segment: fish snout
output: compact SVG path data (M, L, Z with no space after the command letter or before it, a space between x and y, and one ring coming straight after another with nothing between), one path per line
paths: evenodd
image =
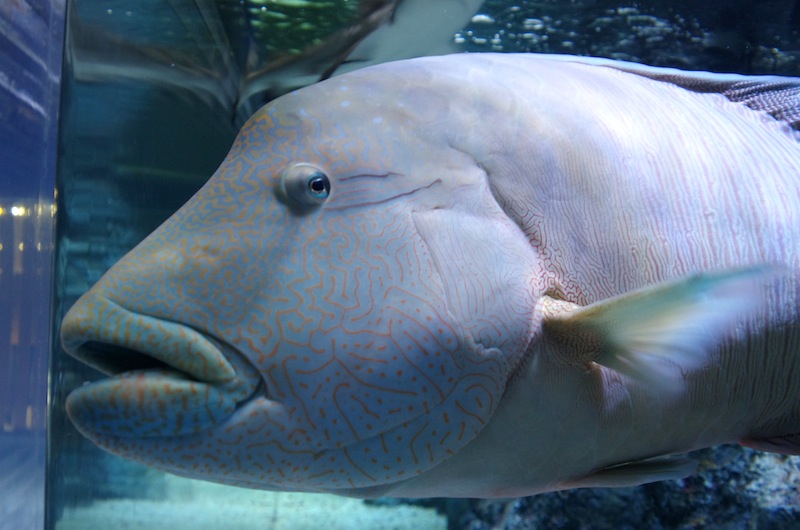
M260 378L257 372L237 355L204 334L188 326L129 311L100 294L90 291L69 310L62 323L61 338L65 352L106 374L108 378L79 387L68 396L66 406L69 417L83 434L101 444L98 439L104 436L123 437L168 437L194 434L209 430L227 420L259 387Z

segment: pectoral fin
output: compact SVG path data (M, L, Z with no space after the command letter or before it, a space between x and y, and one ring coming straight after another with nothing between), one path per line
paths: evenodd
M546 336L557 343L560 351L583 361L592 361L647 384L659 386L672 385L675 378L664 377L664 369L691 369L705 364L710 348L735 331L735 325L762 308L765 283L777 274L776 267L764 266L693 275L679 280L666 282L602 301L585 307L566 310L563 304L542 304L545 315L543 326Z
M605 468L574 482L571 482L565 486L571 488L584 487L630 487L665 480L674 480L684 478L696 472L697 462L682 456L665 456L630 462Z

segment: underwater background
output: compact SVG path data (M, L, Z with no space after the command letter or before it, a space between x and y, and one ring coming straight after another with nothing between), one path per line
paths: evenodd
M0 108L3 120L0 130L0 339L11 348L0 354L0 405L4 421L0 441L0 471L23 468L21 459L44 459L44 436L47 432L47 474L44 483L22 472L1 474L0 528L27 528L11 521L37 521L40 514L22 492L47 493L43 509L46 528L320 528L414 528L485 529L540 528L729 528L800 529L800 459L730 446L696 452L702 472L685 479L632 488L573 490L514 500L361 501L330 496L251 491L177 478L102 452L77 433L63 411L67 393L99 374L64 354L55 338L64 312L119 258L170 215L208 179L227 152L239 126L263 103L288 91L364 65L423 54L494 51L580 54L696 70L800 75L800 2L793 0L642 1L382 0L73 0L58 2L16 0L0 5ZM44 156L23 158L31 144L52 147ZM35 383L49 384L49 394L30 391L35 375L44 373ZM20 79L38 79L33 100ZM55 199L46 179L33 180L39 174L55 175ZM41 248L38 255L24 254L23 240Z

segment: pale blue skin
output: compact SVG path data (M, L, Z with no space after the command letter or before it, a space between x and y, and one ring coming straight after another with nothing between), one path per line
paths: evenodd
M67 409L80 431L110 451L182 475L257 488L331 492L349 495L508 497L584 485L628 485L687 475L693 467L683 459L640 461L730 441L791 453L800 450L800 367L796 273L800 268L800 144L785 123L714 93L696 93L650 77L674 75L679 85L715 79L722 90L745 78L676 72L570 57L476 54L403 61L357 71L296 92L270 103L250 120L216 175L181 210L115 266L66 316L61 333L67 351L111 374L133 371L74 391ZM791 93L779 103L796 114L800 104Z

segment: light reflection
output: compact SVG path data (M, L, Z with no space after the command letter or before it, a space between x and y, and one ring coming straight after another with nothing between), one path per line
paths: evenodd
M51 280L49 264L53 248L52 231L55 209L51 198L25 200L18 197L0 196L0 292L3 296L3 303L0 309L0 393L3 397L0 403L0 433L29 431L43 428L45 418L43 405L20 394L19 399L10 401L6 398L14 393L15 373L34 374L38 367L28 353L40 349L47 336L42 334L42 326L47 326L47 301L44 290L38 287ZM0 529L5 527L0 517ZM35 291L37 296L30 296Z
M4 200L0 197L0 292L7 291L10 287L4 283L10 280L8 273L17 276L35 268L35 262L38 252L46 251L52 248L52 243L49 238L49 232L42 230L42 222L48 217L52 218L55 214L55 207L54 203L32 201L28 203L20 203L19 199ZM31 253L34 248L37 252Z

